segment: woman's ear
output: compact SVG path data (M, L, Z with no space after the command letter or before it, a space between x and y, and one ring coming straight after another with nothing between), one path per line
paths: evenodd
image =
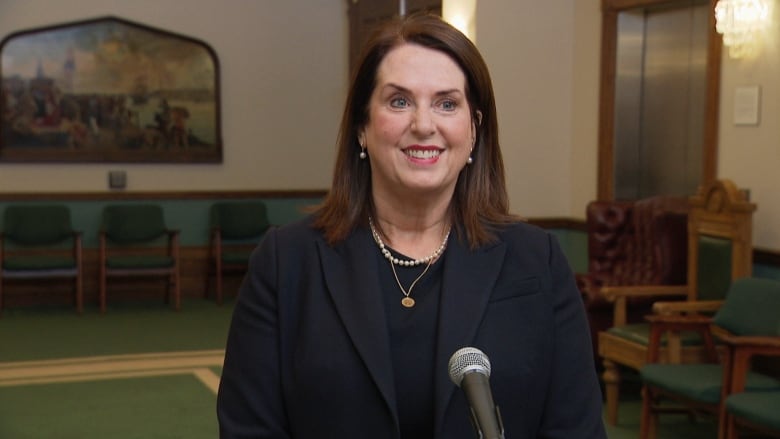
M482 112L478 110L476 110L474 114L474 116L472 124L472 149L476 142L477 129L480 125L481 127L482 117Z

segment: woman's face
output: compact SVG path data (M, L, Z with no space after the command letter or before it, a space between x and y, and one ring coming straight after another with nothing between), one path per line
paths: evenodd
M375 195L406 198L417 195L452 194L459 173L466 164L474 143L475 130L465 91L465 75L456 63L444 53L414 44L404 44L390 51L378 66L376 85L370 98L368 122L359 133L359 140L367 149L372 171L372 184Z

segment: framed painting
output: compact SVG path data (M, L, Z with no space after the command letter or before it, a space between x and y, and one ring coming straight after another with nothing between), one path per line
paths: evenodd
M198 163L222 161L218 58L210 46L198 40L114 17L106 17L13 33L0 42L0 76L2 83L0 138L0 162L167 162Z

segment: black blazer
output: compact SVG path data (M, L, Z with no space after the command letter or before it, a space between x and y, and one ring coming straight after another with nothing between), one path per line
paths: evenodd
M396 400L385 311L378 279L377 248L368 229L359 229L334 248L326 244L321 233L311 228L309 219L270 230L252 256L248 274L241 286L229 333L217 407L221 438L314 438L399 439ZM452 234L444 260L435 377L435 439L474 439L464 395L448 378L448 359L458 349L469 345L480 349L489 357L492 367L490 381L495 401L502 413L507 439L534 438L606 438L601 417L602 403L583 305L571 271L553 235L528 224L515 224L500 231L498 242L473 251Z

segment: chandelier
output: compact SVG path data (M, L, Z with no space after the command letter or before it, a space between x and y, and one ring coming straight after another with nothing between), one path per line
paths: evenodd
M764 0L718 0L715 7L716 31L723 35L723 42L729 49L729 55L733 58L741 58L751 55L755 49L757 33L768 25L769 7Z

